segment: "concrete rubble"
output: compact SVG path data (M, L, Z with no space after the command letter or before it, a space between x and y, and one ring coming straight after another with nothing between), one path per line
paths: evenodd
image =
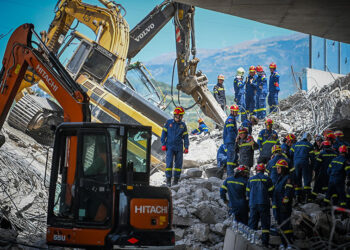
M6 125L2 131L8 141L0 149L0 248L8 246L10 241L40 246L45 242L46 216L48 193L48 176L44 186L46 157L50 150L42 146L29 137ZM179 184L171 187L173 199L173 224L176 240L176 249L224 249L224 238L227 230L232 230L232 220L228 218L227 207L220 198L219 190L223 180L215 177L208 178L205 170L216 167L216 152L222 142L222 131L214 130L208 135L191 136L190 153L184 156L183 173ZM346 128L350 123L350 75L337 80L329 86L306 93L301 91L282 101L278 113L270 116L275 122L275 127L281 138L288 133L292 132L299 136L306 130L315 134L328 127ZM296 246L314 249L325 249L328 245L328 240L330 236L337 246L344 244L350 240L350 219L339 220L339 215L325 213L324 209L317 204L311 203L295 208L291 218L296 239ZM164 185L165 175L160 171L155 171L151 177L151 185L159 186ZM253 135L256 140L259 131L265 126L261 121L253 130ZM244 234L239 234L237 242L250 242ZM278 238L270 237L278 243ZM17 244L18 249L25 247Z

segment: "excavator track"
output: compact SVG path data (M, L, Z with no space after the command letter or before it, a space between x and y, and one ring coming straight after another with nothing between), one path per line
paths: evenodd
M53 145L54 137L54 132L52 128L63 122L63 111L59 105L52 101L46 98L41 97L32 95L26 95L17 102L14 107L11 111L8 117L7 121L9 125L23 132L28 134L32 137L38 142L44 145L51 146Z

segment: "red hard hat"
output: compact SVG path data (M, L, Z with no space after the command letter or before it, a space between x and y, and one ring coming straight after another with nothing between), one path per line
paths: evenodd
M256 168L257 171L265 171L265 164L261 163L257 165Z
M335 133L334 133L336 137L344 137L344 135L342 131L338 130L339 131L335 131Z
M341 145L343 146L340 146L338 150L339 150L340 153L348 153L348 149L346 145Z
M327 129L323 131L323 136L325 137L330 133L334 133L334 131L329 129Z
M334 133L328 133L326 136L327 139L336 139L336 137Z
M250 66L249 68L249 72L255 72L256 70L254 66Z
M270 125L274 124L273 120L271 119L267 119L265 122L266 125Z
M288 168L288 163L285 159L281 159L277 161L276 166L279 166Z
M231 106L230 109L230 110L235 111L239 112L237 111L239 111L239 106L235 104Z
M323 141L322 144L324 146L331 146L331 142L327 140L325 141Z
M277 67L277 66L273 61L269 66L270 70L271 68L276 69Z
M245 127L240 127L238 130L238 132L239 134L244 133L248 133L248 129Z
M225 79L224 75L220 74L220 76L219 74L217 79L220 80L225 80Z
M173 114L176 115L184 115L185 113L185 112L184 108L183 108L179 106L175 108Z
M246 167L243 165L238 166L235 170L237 172L244 172L248 171Z
M277 151L282 151L281 147L278 145L273 145L272 149L272 153L275 153Z
M259 65L256 67L256 71L259 72L263 72L263 67L260 65Z
M290 141L294 141L296 138L297 137L293 134L289 134L285 137L286 139L286 140Z

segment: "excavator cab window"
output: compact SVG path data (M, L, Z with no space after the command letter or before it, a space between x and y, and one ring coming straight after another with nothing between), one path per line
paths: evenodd
M67 65L67 70L72 76L74 80L81 74L85 74L99 82L103 81L114 64L117 58L116 56L96 43L91 43L85 40L81 40L81 42L79 46L70 60Z

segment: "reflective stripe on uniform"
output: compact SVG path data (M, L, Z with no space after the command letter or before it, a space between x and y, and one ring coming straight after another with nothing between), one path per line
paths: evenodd
M261 181L265 182L268 180L266 179L251 179L250 182L257 181Z
M291 229L287 230L284 230L283 233L286 234L293 233L293 230Z
M239 147L250 146L252 146L252 143L243 143L239 145Z
M235 181L227 181L227 183L238 184L239 185L243 185L244 187L244 183Z
M301 144L295 145L297 147L306 147L310 148L312 146Z
M165 171L172 171L172 168L166 168Z
M307 190L312 188L309 186L305 186L302 188Z
M163 127L163 129L166 133L167 132L167 128Z
M231 162L227 162L227 165L237 165L235 163Z
M294 148L289 149L294 152Z
M273 186L269 188L268 191L272 191L274 188L274 186Z
M226 124L226 127L234 127L236 125L232 124Z
M177 168L174 168L174 171L181 172L181 169Z
M285 187L288 187L293 188L293 185L289 184L286 184Z
M333 159L332 163L333 163L341 164L342 166L343 162L335 161Z
M267 143L270 143L277 144L277 141L265 141L261 144L263 145Z
M183 134L183 135L187 135L188 133L186 130Z
M246 187L246 191L248 191L249 193L250 189L251 188Z
M263 228L262 233L268 233L271 232L267 229L264 229Z
M322 162L322 159L318 158L316 158L317 161Z
M323 156L330 157L336 157L338 155L334 154L323 154Z
M303 189L300 187L296 187L295 189L296 191L301 190Z
M224 185L223 185L220 187L224 189L227 190L227 187Z

